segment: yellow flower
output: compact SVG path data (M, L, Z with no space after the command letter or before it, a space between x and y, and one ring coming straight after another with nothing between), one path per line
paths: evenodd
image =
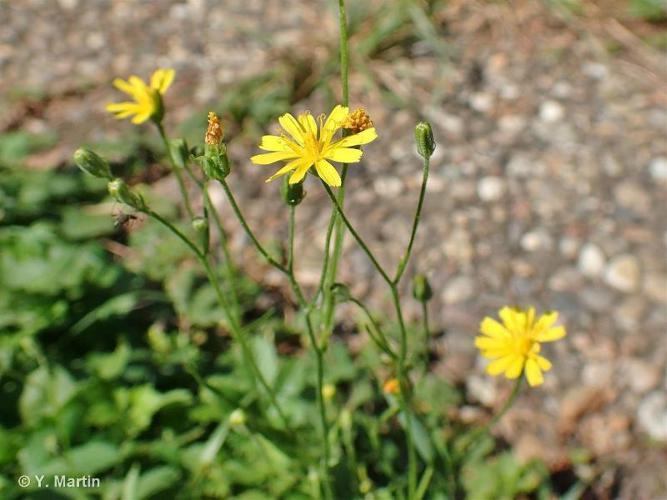
M162 114L162 101L161 97L169 87L174 79L175 71L172 69L161 69L155 71L151 77L150 85L148 85L140 78L134 75L129 77L128 82L118 78L112 82L116 88L129 95L134 99L134 102L128 101L117 103L111 103L106 106L106 110L115 114L117 119L123 119L134 115L131 123L140 124L151 118Z
M384 382L383 387L383 392L387 394L398 394L400 391L400 382L395 378L390 378Z
M347 107L337 105L326 119L323 114L319 118L319 132L318 124L311 114L307 112L295 117L288 113L281 116L279 122L285 133L280 136L264 135L258 148L271 152L252 156L251 161L256 164L265 165L280 161L287 160L287 164L269 178L267 182L293 171L289 179L290 185L302 181L309 169L314 166L318 176L331 186L336 187L341 186L341 178L330 161L342 163L355 163L360 161L363 151L354 147L369 143L378 137L374 127L334 141L334 135L345 123L350 112Z
M551 342L564 337L566 333L564 326L553 326L558 316L558 312L550 312L542 315L539 319L535 320L535 309L531 307L527 310L516 308L504 307L498 312L503 324L489 317L485 317L480 326L480 331L483 335L475 337L475 344L480 350L483 356L492 360L487 367L487 373L496 376L502 373L509 379L516 379L524 373L530 385L535 386L542 384L543 380L542 372L550 370L552 365L547 359L539 355L541 342Z

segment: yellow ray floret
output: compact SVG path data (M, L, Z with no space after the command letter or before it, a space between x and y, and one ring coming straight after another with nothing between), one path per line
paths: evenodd
M128 101L117 103L111 103L106 106L106 110L114 114L119 120L133 116L132 123L139 124L143 123L154 115L160 110L161 104L161 97L171 85L175 75L175 70L168 68L166 69L162 68L155 71L152 75L150 81L150 85L146 84L142 79L134 75L129 77L127 81L117 78L113 83L116 88L132 97L133 101Z
M532 387L543 383L543 372L551 369L551 363L539 354L541 348L540 343L554 341L564 337L566 333L564 326L554 326L558 316L557 312L545 313L536 320L534 307L526 310L517 308L503 307L499 312L501 323L489 317L484 318L480 326L480 331L482 335L475 338L475 345L479 348L482 355L491 360L487 368L487 373L494 376L503 374L510 379L515 379L525 373L528 382Z
M262 138L259 148L269 152L252 156L251 161L256 164L265 165L280 161L287 161L285 165L269 178L267 182L291 172L288 183L293 184L302 181L309 169L313 166L318 176L333 188L341 185L341 178L331 162L346 163L355 163L360 161L363 152L355 147L369 143L378 137L374 127L369 128L358 133L334 140L334 136L344 125L349 115L348 107L337 105L325 120L324 114L317 120L308 112L301 114L296 118L288 113L281 116L278 121L285 133L280 136L267 135Z

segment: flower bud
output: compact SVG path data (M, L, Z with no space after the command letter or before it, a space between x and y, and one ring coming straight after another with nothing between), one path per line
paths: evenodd
M306 193L303 187L303 182L293 184L289 184L288 178L285 176L281 189L281 194L286 204L290 206L295 206L299 205L304 198Z
M79 148L74 153L73 158L76 165L83 171L93 176L101 178L112 179L112 176L108 162L100 156L91 150L83 148Z
M117 178L108 183L108 193L117 201L125 204L140 211L144 211L147 209L147 205L141 196L131 191L125 182L121 179Z
M197 232L200 237L202 248L205 254L208 253L209 245L209 228L208 219L205 217L195 217L192 221L192 225L193 229Z
M234 427L238 427L244 425L247 419L245 413L242 409L238 408L231 412L229 419L230 424Z
M336 302L340 303L348 301L351 297L351 293L348 286L342 283L334 283L331 287L331 291Z
M427 159L431 157L436 147L431 126L428 122L419 122L415 128L415 138L418 152L423 158Z
M181 138L177 138L169 141L169 152L174 164L178 168L183 169L186 165L189 158L189 150L187 144L185 140Z
M325 401L330 401L334 396L336 392L336 389L335 385L331 384L325 384L322 388L322 396Z
M197 158L207 178L220 181L224 180L230 174L230 167L225 145L224 144L216 145L205 145L205 152L204 156Z
M433 293L428 279L425 275L421 274L417 274L413 279L413 288L412 290L414 298L421 302L428 302L432 297Z

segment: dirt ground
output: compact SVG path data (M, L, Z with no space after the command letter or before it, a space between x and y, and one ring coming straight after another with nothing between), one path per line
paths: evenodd
M600 498L667 499L667 214L667 55L653 41L666 27L628 18L622 2L584 2L576 13L535 1L479 2L453 0L435 12L422 38L390 31L391 43L365 55L361 49L378 19L361 20L352 39L351 105L363 105L373 117L380 139L366 148L364 164L352 167L347 205L351 217L387 265L401 256L417 197L421 173L411 134L416 119L432 122L438 144L412 270L428 273L437 295L430 307L434 323L445 333L434 339L434 349L443 355L432 369L466 387L469 404L461 413L474 419L503 400L509 388L507 382L486 377L472 342L480 319L507 302L559 309L570 335L547 351L555 365L544 386L524 396L498 429L521 457L539 456L556 468L569 461L568 449L584 448L597 460L592 468L578 472L595 476ZM253 78L280 62L297 60L302 73L292 82L295 110L325 111L326 92L308 88L308 78L322 69L336 49L337 23L333 2L299 0L189 1L20 0L0 3L0 130L55 131L61 142L29 160L34 169L64 164L78 144L131 133L131 125L106 116L102 105L120 97L109 84L114 76L147 75L158 66L173 66L179 75L167 98L172 125L219 101L235 81ZM231 126L231 152L237 165L230 180L258 233L280 239L286 231L275 184L261 183L269 171L247 162L258 136ZM307 182L308 196L300 208L299 278L306 284L316 284L328 214L319 184ZM387 294L365 257L349 240L340 277L379 308L386 306ZM231 225L234 246L245 253L247 266L270 283L282 283L255 260L239 227ZM165 179L156 188L173 191L173 180ZM417 303L408 314L417 317Z

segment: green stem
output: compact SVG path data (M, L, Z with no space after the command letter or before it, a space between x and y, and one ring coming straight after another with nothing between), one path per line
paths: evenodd
M359 300L351 296L350 301L359 307L364 312L372 326L368 331L371 338L381 350L387 354L394 360L398 357L392 350L380 326L365 305ZM377 331L377 335L373 334L371 330Z
M405 365L407 358L407 334L398 292L397 284L389 276L352 225L339 204L330 187L323 181L321 181L341 219L374 266L391 290L392 300L396 313L400 330L400 346L397 364L397 373L401 388L401 396L398 400L405 418L405 427L408 452L408 499L413 498L416 489L417 477L417 462L416 451L412 434L412 423L409 405L409 380Z
M293 290L300 304L304 311L306 318L307 331L316 356L317 376L317 403L319 411L321 425L322 455L320 467L324 489L324 496L328 499L333 499L333 495L329 471L330 452L329 437L329 428L326 410L326 403L323 396L324 378L324 368L323 349L318 345L315 335L310 316L310 309L300 288L294 274L294 244L296 225L295 217L296 207L292 205L289 207L288 244L288 260L287 267L288 277Z
M272 257L261 244L252 231L243 215L229 186L225 180L221 181L221 184L229 200L233 210L237 218L248 236L251 240L258 251L268 263L280 271L285 274L290 274L287 268Z
M233 337L240 345L246 361L250 366L255 376L269 397L270 401L276 410L286 429L292 432L288 420L279 403L275 394L259 369L252 353L252 350L245 337L234 315L230 314L228 305L217 279L216 275L211 266L207 258L195 244L177 228L170 222L152 210L149 209L144 212L168 229L190 248L204 268L210 283L214 288L216 295L230 328Z
M161 122L157 122L156 124L161 138L164 144L166 152L172 167L172 170L177 180L181 194L183 198L186 210L190 219L194 219L194 213L184 180L181 172L175 161L174 161L168 139L163 126Z
M430 159L424 157L422 182L417 207L413 221L411 233L408 245L403 256L399 262L395 276L393 280L394 283L399 283L409 261L415 238L420 219L427 186L430 164Z
M349 106L349 57L347 19L345 4L345 0L339 0L339 33L340 55L340 70L342 90L343 106Z
M424 375L428 372L429 357L430 351L430 332L429 321L428 306L426 301L421 301L422 313L422 325L424 340L424 361L423 365Z

